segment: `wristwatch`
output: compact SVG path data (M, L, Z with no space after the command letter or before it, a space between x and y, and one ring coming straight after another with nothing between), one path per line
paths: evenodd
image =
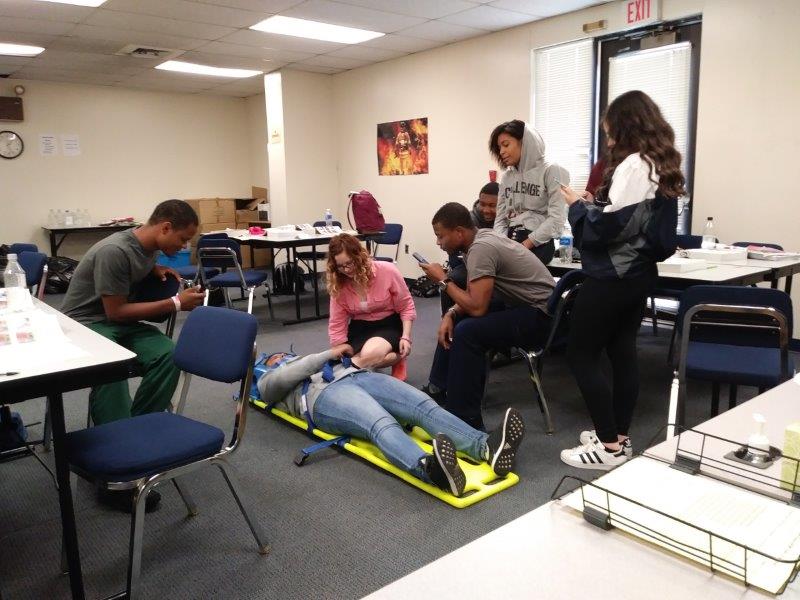
M448 277L446 277L437 284L439 288L440 291L443 292L446 290L447 284L452 280Z

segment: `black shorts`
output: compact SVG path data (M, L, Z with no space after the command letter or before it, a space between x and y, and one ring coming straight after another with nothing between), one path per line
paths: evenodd
M373 337L381 337L389 342L393 351L398 352L400 339L402 335L402 321L399 314L395 313L385 318L374 321L360 320L352 319L348 326L348 342L353 348L355 355L359 352L367 340Z

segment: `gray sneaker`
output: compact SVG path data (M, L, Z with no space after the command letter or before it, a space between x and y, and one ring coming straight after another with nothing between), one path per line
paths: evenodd
M497 476L506 476L513 468L516 453L524 435L525 427L522 416L514 407L506 410L502 424L490 434L487 440L489 455L488 462Z
M426 471L434 484L457 497L461 496L466 486L466 477L458 462L456 454L456 447L446 434L438 433L432 441L433 455L427 458L425 465Z

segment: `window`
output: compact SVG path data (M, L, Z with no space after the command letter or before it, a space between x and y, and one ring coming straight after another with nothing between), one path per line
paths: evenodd
M533 90L532 123L542 136L545 142L547 160L558 164L569 171L571 188L583 191L591 168L594 114L594 71L593 66L594 42L590 39L533 50Z

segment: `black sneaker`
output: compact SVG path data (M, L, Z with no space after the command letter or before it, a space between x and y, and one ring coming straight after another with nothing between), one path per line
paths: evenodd
M437 388L436 391L432 391L431 386L433 385L429 383L423 386L419 389L433 399L438 405L443 406L446 400L446 392Z
M426 465L426 471L434 484L457 497L461 496L466 486L466 477L457 461L455 444L445 435L439 432L432 441L433 455L427 458Z
M98 502L108 507L122 512L133 513L133 500L134 490L108 490L104 488L98 488L97 495ZM148 513L155 511L160 504L161 496L156 490L151 490L148 495L145 501L145 512Z
M512 470L514 463L516 452L524 436L525 427L522 415L515 408L507 408L501 425L490 434L487 440L489 455L488 462L497 476L504 476Z

